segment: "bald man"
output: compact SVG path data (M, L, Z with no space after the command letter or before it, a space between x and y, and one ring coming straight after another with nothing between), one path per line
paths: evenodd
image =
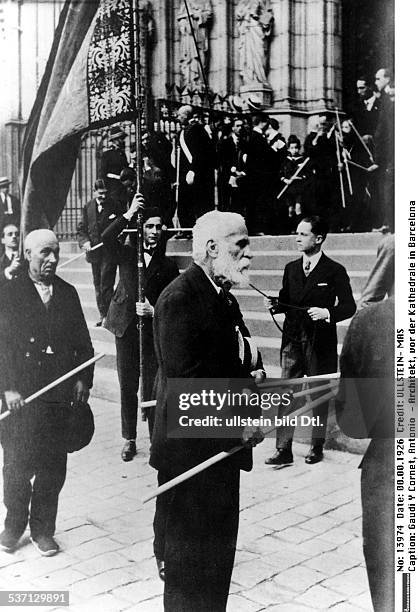
M60 549L54 538L59 493L65 481L67 456L66 440L68 412L74 402L87 402L94 369L87 369L43 395L28 406L23 405L25 398L93 356L93 348L76 289L55 275L59 254L59 242L51 230L35 230L27 235L24 245L27 270L17 279L3 288L0 299L0 391L2 399L2 411L9 409L12 413L2 424L0 432L4 455L4 502L7 511L4 530L0 535L0 548L13 553L28 523L33 544L42 556L53 556Z

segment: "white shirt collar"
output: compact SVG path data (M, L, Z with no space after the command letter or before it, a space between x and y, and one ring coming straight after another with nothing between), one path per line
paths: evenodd
M9 247L5 247L5 253L8 259L11 261L14 259L14 255L18 253L18 252L13 250Z
M309 260L310 262L310 273L315 268L319 261L322 255L322 250L319 251L319 252L311 256L309 256L304 253L303 254L303 267L305 267L305 265Z

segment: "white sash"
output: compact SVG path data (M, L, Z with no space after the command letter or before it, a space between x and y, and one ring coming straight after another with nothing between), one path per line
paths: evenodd
M181 148L187 159L190 164L192 164L193 158L193 157L190 151L185 142L184 135L184 130L182 130L180 134L180 136L179 140Z

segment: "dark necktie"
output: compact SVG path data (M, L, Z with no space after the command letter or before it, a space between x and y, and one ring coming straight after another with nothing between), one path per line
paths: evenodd
M304 267L304 273L306 277L308 277L310 273L311 267L311 261L308 259L305 264Z

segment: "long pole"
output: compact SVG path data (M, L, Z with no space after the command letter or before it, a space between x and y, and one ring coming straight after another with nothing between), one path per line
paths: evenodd
M344 186L341 167L341 162L339 144L338 137L336 132L334 132L335 136L336 152L338 164L339 177L340 183L340 187L342 203L342 207L344 208L346 207L344 190Z
M348 163L347 153L344 147L342 129L339 115L338 108L335 108L335 112L336 116L338 129L342 147L342 155L346 171L347 179L348 186L350 195L353 195L351 176L349 168Z
M152 493L145 497L142 501L143 504L171 489L179 484L188 480L202 471L242 450L245 446L243 444L234 447L227 451L223 451L213 456L169 481L159 487ZM292 413L293 416L299 416L306 413L316 407L335 397L335 391L332 390L297 410ZM263 432L265 436L276 429L276 427L271 427Z
M100 353L60 377L34 393L26 398L24 399L26 405L41 396L53 388L72 377L79 372L85 369L99 360L104 357L105 353ZM0 415L0 421L10 416L11 412L9 409Z
M144 118L144 88L146 84L143 81L146 74L146 66L144 66L146 59L145 49L146 45L145 34L142 21L141 0L133 0L134 62L134 81L136 116L135 122L136 158L137 191L141 192L143 187L142 140L142 120ZM138 284L137 297L138 301L144 303L145 301L144 283L145 279L145 265L143 247L143 211L141 207L137 214L137 256ZM139 403L143 399L144 365L144 318L139 315L138 328L139 356ZM141 410L142 420L146 420L146 416L145 412Z
M350 119L349 122L360 142L367 153L372 164L375 164L375 161L370 150L354 124Z

